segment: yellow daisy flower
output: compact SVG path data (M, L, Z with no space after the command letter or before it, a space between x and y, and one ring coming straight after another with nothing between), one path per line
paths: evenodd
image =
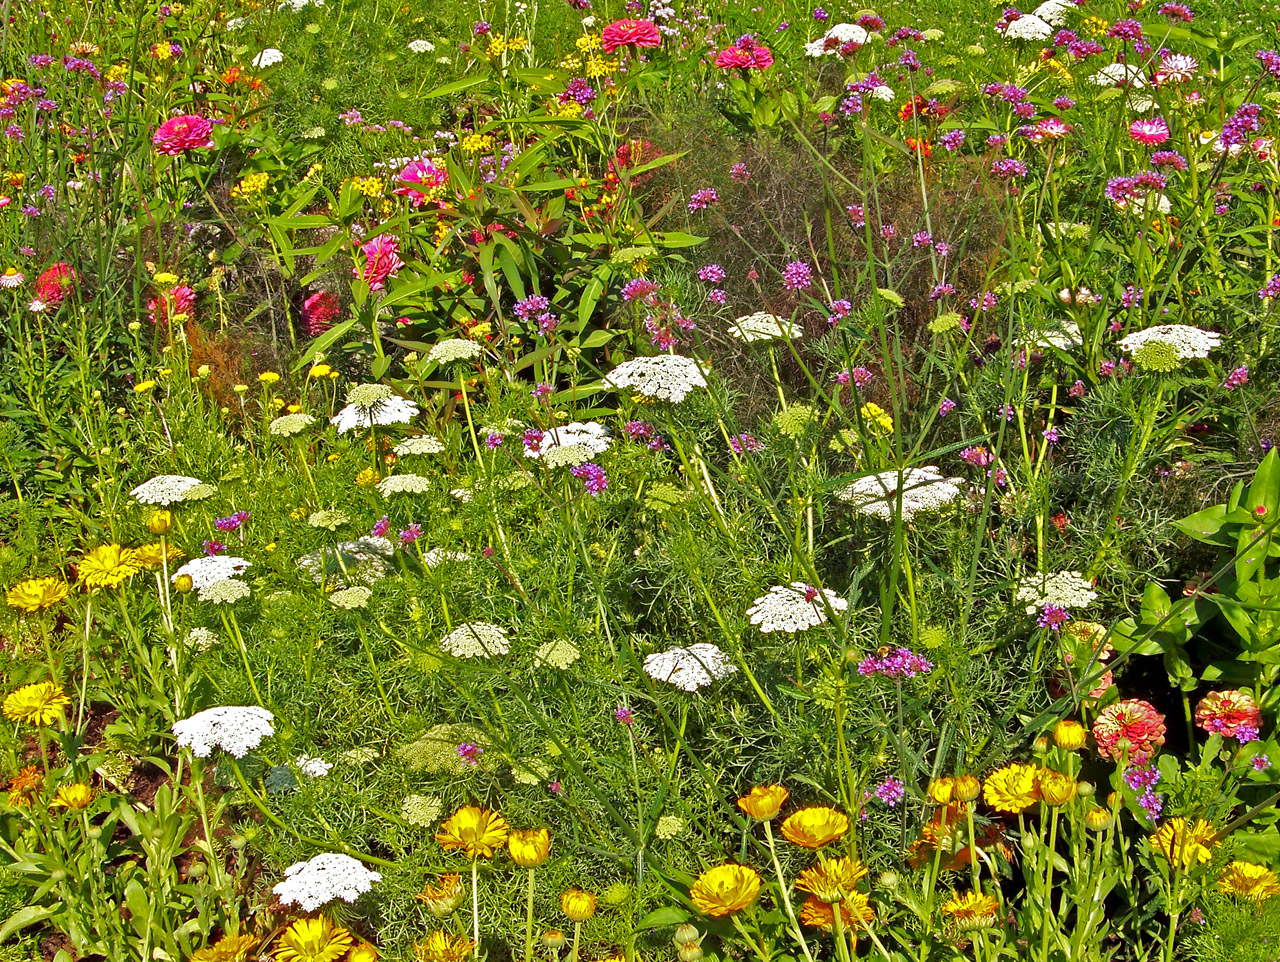
M63 711L70 703L70 699L64 692L62 687L49 682L41 682L24 686L9 694L3 701L3 714L12 721L39 726L49 726L62 719Z
M11 607L19 609L28 614L54 606L66 598L68 594L68 585L60 578L50 576L25 580L15 585L8 590L6 597L7 604Z
M690 899L699 912L712 917L722 917L744 909L751 905L759 894L762 883L760 875L750 867L733 864L723 864L703 872L690 890Z
M472 859L492 857L508 838L508 826L502 816L497 813L474 806L463 806L443 823L434 838L444 849L461 849Z
M134 552L117 544L100 545L83 556L79 564L79 574L81 582L91 588L116 588L141 569Z

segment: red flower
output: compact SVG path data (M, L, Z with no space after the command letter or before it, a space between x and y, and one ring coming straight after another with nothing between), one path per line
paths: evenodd
M153 137L153 143L158 153L172 156L177 155L188 149L207 148L214 147L211 136L212 124L208 119L195 115L180 115L167 121L158 128Z
M1196 709L1195 716L1197 725L1208 733L1217 733L1229 738L1238 737L1241 728L1246 728L1252 736L1249 740L1256 738L1262 723L1261 713L1250 692L1240 689L1209 693L1202 699Z
M328 330L341 310L340 300L336 294L328 291L318 291L305 298L303 309L303 326L307 336L314 338Z
M365 254L366 261L363 273L357 268L353 268L353 274L358 278L367 281L371 291L382 290L385 279L395 276L406 264L398 255L399 248L398 241L389 235L380 235L362 245L361 250Z
M1126 699L1110 705L1100 713L1094 723L1093 731L1099 754L1106 758L1116 758L1120 753L1116 747L1120 739L1128 740L1128 758L1132 763L1141 764L1165 742L1165 726L1163 717L1151 704L1139 699Z
M602 44L605 54L611 54L620 47L627 46L654 48L661 46L661 36L655 23L648 20L623 19L606 26L602 32Z
M159 297L151 299L148 304L149 319L153 325L169 323L170 319L183 315L182 320L193 318L195 302L195 291L187 286L175 286Z
M721 69L748 68L752 65L752 54L736 47L732 47L721 51L716 58L715 65Z
M76 272L65 262L58 262L46 269L39 277L36 284L36 292L39 299L51 305L59 304L64 300L76 281Z

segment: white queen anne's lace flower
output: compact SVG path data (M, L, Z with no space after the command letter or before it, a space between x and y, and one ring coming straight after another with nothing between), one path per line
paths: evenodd
M1055 27L1060 27L1066 24L1071 11L1075 9L1075 5L1067 0L1047 0L1033 10L1033 15Z
M607 427L597 422L573 422L566 425L551 428L544 435L537 449L526 445L524 449L525 456L531 458L540 458L556 448L578 446L584 448L589 458L603 453L612 443Z
M220 641L218 635L207 627L197 627L192 629L186 638L186 644L200 651L207 651Z
M234 604L250 596L251 590L248 585L234 578L229 578L220 580L201 589L198 594L201 601L217 604Z
M378 426L407 423L418 414L418 408L414 403L396 395L383 385L362 384L354 387L348 392L348 404L330 419L340 434L360 428L368 429Z
M393 450L397 456L420 455L433 455L443 453L445 449L444 445L439 439L426 435L418 435L406 439L397 444Z
M698 643L687 647L673 647L663 652L651 654L645 658L643 665L645 672L654 679L672 684L686 691L692 692L738 672L738 668L729 661L725 653L714 644Z
M695 360L680 355L660 354L649 357L639 357L624 362L616 367L604 380L609 387L631 389L642 395L679 404L694 388L705 388L707 384L702 370Z
M443 365L475 359L482 354L482 348L477 342L459 338L452 338L440 342L432 347L427 356L427 360Z
M802 331L794 322L767 312L758 312L738 318L728 329L730 335L745 343L751 343L775 340L794 340L802 336Z
M362 609L366 607L372 595L372 589L362 585L352 587L335 591L328 596L328 601L336 607L346 610Z
M201 591L218 582L239 576L253 565L245 559L233 556L215 555L195 558L178 568L173 574L171 579L175 584L180 576L189 576L192 580L192 589Z
M173 724L172 729L179 746L189 748L196 757L208 758L216 747L238 758L242 758L255 748L266 738L274 734L272 712L257 706L222 706L208 709Z
M425 552L422 557L423 564L429 569L433 569L442 564L467 562L471 560L471 556L467 552L438 548L432 548Z
M1167 345L1175 350L1179 358L1184 361L1208 357L1210 351L1221 345L1221 336L1216 333L1203 330L1189 325L1172 324L1157 326L1129 334L1118 342L1118 346L1131 356L1148 344L1155 343Z
M1064 609L1078 609L1087 607L1098 597L1091 582L1078 571L1062 571L1048 575L1035 574L1021 580L1015 597L1017 602L1025 604L1025 611L1029 614L1039 611L1048 603Z
M407 46L410 51L418 54L432 52L435 50L435 45L427 40L418 39L409 42Z
M357 860L345 854L325 853L314 857L308 861L293 864L285 870L285 879L273 887L273 891L285 905L296 905L306 912L313 912L337 898L353 904L359 896L370 891L374 882L381 882L381 874L366 868Z
M208 486L198 479L186 476L172 475L161 475L152 478L131 490L131 496L143 504L166 506L188 500L188 495Z
M1113 63L1105 66L1090 78L1091 83L1098 86L1121 86L1137 89L1145 88L1147 84L1142 68L1136 64L1126 63Z
M313 778L326 777L334 765L321 758L305 755L296 758L295 764L301 772Z
M752 624L756 625L762 633L780 632L795 633L819 626L828 620L827 605L837 613L847 610L849 602L827 589L819 590L803 582L793 582L788 586L774 586L764 595L756 599L747 613Z
M864 46L869 38L868 32L858 24L839 23L834 25L822 36L806 44L805 49L806 55L813 58L838 55L843 45L849 42Z
M901 485L902 516L909 521L918 513L935 511L958 498L962 493L957 481L943 477L933 465L920 468L908 468L903 470L900 477L898 471L888 471L860 478L834 493L837 498L849 504L859 513L887 521L892 519L898 503L898 490Z
M430 491L431 483L427 478L414 474L401 474L387 477L377 484L378 491L384 497L390 497L396 494L424 494Z
M476 657L489 658L496 654L506 654L510 651L506 630L500 626L485 622L474 622L460 625L443 638L440 643L443 650L455 657L469 658Z
M1044 20L1033 14L1025 14L1009 23L1004 33L1007 39L1016 40L1029 40L1034 41L1046 39L1053 34L1053 27Z
M353 541L344 541L331 548L323 547L300 557L297 563L299 567L311 575L316 585L326 580L331 583L340 582L349 585L371 585L386 577L388 566L384 559L394 555L394 546L387 538L372 536L363 536Z
M254 68L261 69L269 68L282 62L285 58L283 52L276 48L266 48L261 52L252 60L251 64Z
M269 423L268 430L271 435L279 437L291 437L301 433L318 419L313 415L301 412L291 414L287 414L276 418Z

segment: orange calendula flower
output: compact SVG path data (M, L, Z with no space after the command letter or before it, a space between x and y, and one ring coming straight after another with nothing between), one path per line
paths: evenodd
M856 891L857 883L868 874L868 870L858 859L840 857L823 860L803 871L797 878L794 884L797 889L811 894L823 902L831 903L845 900Z
M49 682L40 682L21 687L10 693L4 700L2 708L3 714L12 721L25 723L35 726L50 726L62 718L64 709L70 704L70 699L65 693L62 687Z
M30 614L49 608L63 601L68 595L68 585L59 577L42 577L23 581L11 587L6 594L6 601L9 606Z
M835 926L835 911L839 908L843 930L849 932L865 927L874 920L874 909L865 895L856 891L841 903L825 903L813 895L803 903L800 913L800 920L803 925L820 928L832 932Z
M70 810L81 810L87 808L92 802L94 794L90 784L75 783L60 787L49 805L50 809L59 808L66 808Z
M183 552L171 544L154 543L141 546L133 550L135 559L142 569L151 569L159 566L166 560L171 562L183 558Z
M1074 751L1083 747L1087 738L1087 730L1078 722L1071 720L1063 720L1058 722L1053 731L1054 742L1060 747L1069 751Z
M483 857L488 858L507 841L508 827L502 816L497 813L474 806L463 806L443 823L434 839L446 849L461 849L472 859Z
M190 962L249 962L259 941L251 935L226 935L213 944L197 951L190 957Z
M335 925L322 916L314 919L300 919L292 923L279 940L276 955L277 962L336 962L344 956L354 942L351 934L346 928Z
M759 894L762 883L760 875L750 867L733 864L723 864L703 872L690 890L690 899L699 912L712 917L721 917L745 909L753 903Z
M754 786L748 794L738 799L737 804L742 811L751 817L763 821L768 821L776 816L789 797L789 791L783 785Z
M834 809L823 806L813 806L793 812L782 824L781 831L785 838L798 846L813 850L819 849L846 834L849 828L849 821L846 815Z
M425 904L428 910L434 917L445 918L453 914L461 904L465 896L464 889L460 875L456 873L449 873L442 876L436 884L428 884L414 897Z
M940 911L950 917L956 928L962 931L968 931L993 926L1000 903L996 898L978 891L967 891L952 894L942 906Z
M1185 869L1197 864L1207 863L1212 857L1212 848L1216 843L1214 839L1215 831L1211 824L1200 818L1191 823L1181 817L1174 817L1167 820L1148 840L1153 850L1159 853L1174 866Z
M1039 792L1041 798L1048 806L1057 807L1064 805L1076 796L1077 784L1074 778L1056 771L1045 769L1040 773Z
M526 831L512 830L508 840L508 849L513 860L521 867L531 869L541 865L549 856L550 838L547 828L538 828Z
M1221 891L1241 899L1260 901L1280 895L1280 881L1274 871L1267 867L1237 860L1230 863L1218 880L1217 887Z
M955 777L944 777L930 781L928 792L933 801L941 805L946 805L952 802L956 783Z
M116 588L141 569L134 552L117 544L109 544L96 547L82 557L78 566L80 581L89 588Z
M1241 730L1245 730L1251 740L1256 738L1262 723L1261 712L1250 692L1242 689L1208 693L1198 704L1195 714L1196 724L1209 734L1217 733L1226 738L1237 738Z
M1013 763L997 770L989 775L984 786L983 797L987 804L998 811L1016 814L1030 808L1039 798L1038 784L1040 771L1036 765Z
M461 936L456 936L444 931L436 931L431 933L423 940L414 945L414 953L418 962L462 962L470 956L475 947L474 943Z

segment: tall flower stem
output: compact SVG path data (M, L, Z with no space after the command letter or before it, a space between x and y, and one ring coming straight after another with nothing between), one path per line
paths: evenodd
M378 669L369 646L363 624L358 624L358 632L362 648L367 660L382 702L389 718L393 719L394 715Z
M531 868L528 871L528 885L526 911L525 956L525 962L532 962L533 939L534 900L535 892L535 869Z
M246 646L233 612L229 619L225 607L220 614L225 628L228 634L235 638L247 679L259 707L265 707L264 701L258 688L248 661Z
M480 960L480 935L478 905L478 860L473 857L471 868L471 878L473 918L473 952L476 962ZM577 946L576 933L575 931L575 956Z
M573 940L570 957L570 962L578 962L579 946L581 926L581 922L575 920L574 927L574 931Z
M770 822L765 820L764 826L767 843L770 853L772 864L778 880L782 904L789 920L791 930L808 962L814 962L813 958L795 915L791 897L791 892L780 865Z

